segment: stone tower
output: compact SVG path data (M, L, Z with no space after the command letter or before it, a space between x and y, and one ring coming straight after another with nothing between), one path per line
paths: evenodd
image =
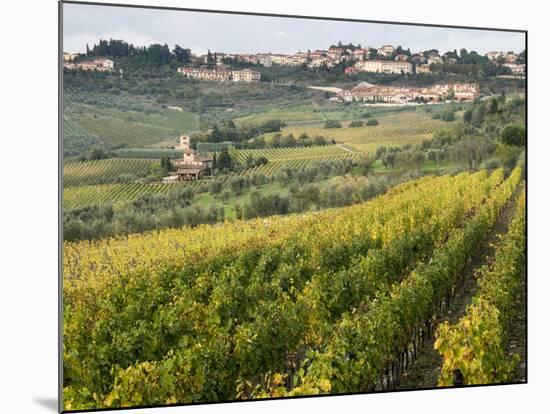
M190 138L189 136L184 134L180 134L179 136L180 144L180 149L187 151L190 149Z

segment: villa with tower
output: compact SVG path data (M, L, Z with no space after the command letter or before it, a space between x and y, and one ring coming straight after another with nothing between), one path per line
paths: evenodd
M165 177L163 181L167 182L171 182L185 180L195 180L201 177L211 165L212 159L209 155L201 154L191 148L190 141L190 137L187 135L180 134L179 139L179 145L175 146L175 149L182 150L183 154L182 158L172 160L172 164L177 168L175 172L170 172L168 177Z

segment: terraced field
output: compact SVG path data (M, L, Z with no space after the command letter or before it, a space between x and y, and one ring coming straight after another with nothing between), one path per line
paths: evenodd
M146 176L151 165L158 162L158 160L146 159L103 159L105 160L85 161L81 162L77 161L65 163L63 175L64 179L64 187L112 183L117 180L120 176L126 175L130 175L137 178Z

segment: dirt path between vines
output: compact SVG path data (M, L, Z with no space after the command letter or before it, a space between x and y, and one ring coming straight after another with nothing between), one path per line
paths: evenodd
M525 282L526 284L525 273L523 271L521 282L520 293L516 299L515 305L516 311L513 317L511 318L509 331L510 339L507 349L510 355L518 353L521 359L518 365L514 376L510 381L519 382L525 382L527 373L526 362L526 343L527 339L526 330L526 305Z
M517 189L506 205L497 221L478 249L477 254L473 257L464 270L464 283L452 300L447 313L440 316L437 321L436 325L446 320L454 324L464 315L466 307L477 290L477 284L474 276L476 271L479 267L491 263L495 252L494 244L498 241L498 236L507 232L509 222L514 210L518 193ZM442 361L439 354L434 348L434 342L435 338L431 337L425 341L424 345L420 348L418 356L413 363L402 376L400 385L397 389L408 389L432 387L436 387ZM519 329L516 335L516 348L521 348L520 342L524 332ZM516 326L520 321L512 321ZM524 355L520 354L524 362Z

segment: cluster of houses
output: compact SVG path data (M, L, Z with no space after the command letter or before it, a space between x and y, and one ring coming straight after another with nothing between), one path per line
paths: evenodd
M338 101L347 102L360 101L368 103L378 103L403 104L413 102L439 102L450 99L461 101L470 101L479 96L479 85L475 83L461 83L439 84L424 88L412 87L379 86L365 82L361 82L350 90L343 90L337 93L333 99Z
M224 66L222 66L211 68L205 66L197 67L191 67L188 66L184 67L179 67L177 71L187 78L193 78L203 80L225 81L244 82L255 82L260 81L261 73L250 69L234 70L228 69Z
M202 63L206 63L211 62L218 66L223 66L225 60L228 59L235 61L257 64L267 67L274 65L287 66L298 66L305 65L310 68L317 68L325 66L331 68L345 60L353 60L359 62L370 60L370 56L376 56L378 63L382 60L385 62L384 69L385 73L401 73L402 70L406 73L412 73L412 65L401 63L408 60L408 56L404 54L396 54L396 48L391 45L385 45L377 49L356 47L331 47L326 50L302 51L292 54L268 53L246 54L230 54L217 52L213 54L199 56L197 60ZM357 71L383 71L380 69L372 68L368 65L364 66L358 64Z
M179 145L175 146L174 148L183 152L182 158L172 160L172 164L177 169L173 172L169 172L169 175L163 178L163 182L170 183L186 180L198 180L210 167L212 162L212 158L206 154L200 154L191 148L190 137L187 135L180 134L179 138L180 142Z
M485 56L494 63L501 66L509 68L512 74L517 75L523 75L525 72L525 63L518 63L519 55L512 52L507 52L507 53L500 51L490 51Z
M345 72L349 75L360 72L368 72L398 74L417 74L430 73L431 65L457 63L457 57L456 52L448 52L440 55L436 50L419 51L414 53L392 45L384 45L378 48L349 45L340 45L321 50L299 51L293 54L269 53L226 53L216 52L198 56L192 54L192 65L177 69L182 75L198 79L215 80L223 81L227 80L252 82L260 80L260 73L251 69L233 70L226 68L226 62L244 62L269 67L274 65L285 66L300 66L304 65L310 68L316 68L323 67L332 68L344 61L353 61L353 65L345 67ZM112 60L103 58L87 61L82 61L82 55L64 52L63 57L65 67L71 69L110 71L115 67ZM488 59L497 65L509 68L512 74L521 75L525 73L525 65L516 53L492 51L485 55Z
M85 61L75 60L78 56L78 54L63 53L63 64L64 68L75 70L75 69L86 70L93 70L109 72L114 70L114 63L112 60L104 58L97 58L93 60L89 61Z
M210 58L216 66L223 66L225 59L261 65L268 68L273 65L288 66L298 66L305 65L309 68L315 68L324 67L331 68L346 60L355 62L353 66L346 67L346 73L351 74L362 72L371 72L401 74L417 74L430 73L431 65L442 64L452 64L457 63L457 57L454 51L441 54L435 50L421 51L414 53L397 48L392 45L384 45L378 48L349 46L333 46L325 50L302 51L292 54L268 53L246 54L238 54L216 53L197 57L197 62L208 63ZM517 62L519 56L511 52L489 52L485 56L496 64L508 67L513 74L523 74L525 70L525 65Z

